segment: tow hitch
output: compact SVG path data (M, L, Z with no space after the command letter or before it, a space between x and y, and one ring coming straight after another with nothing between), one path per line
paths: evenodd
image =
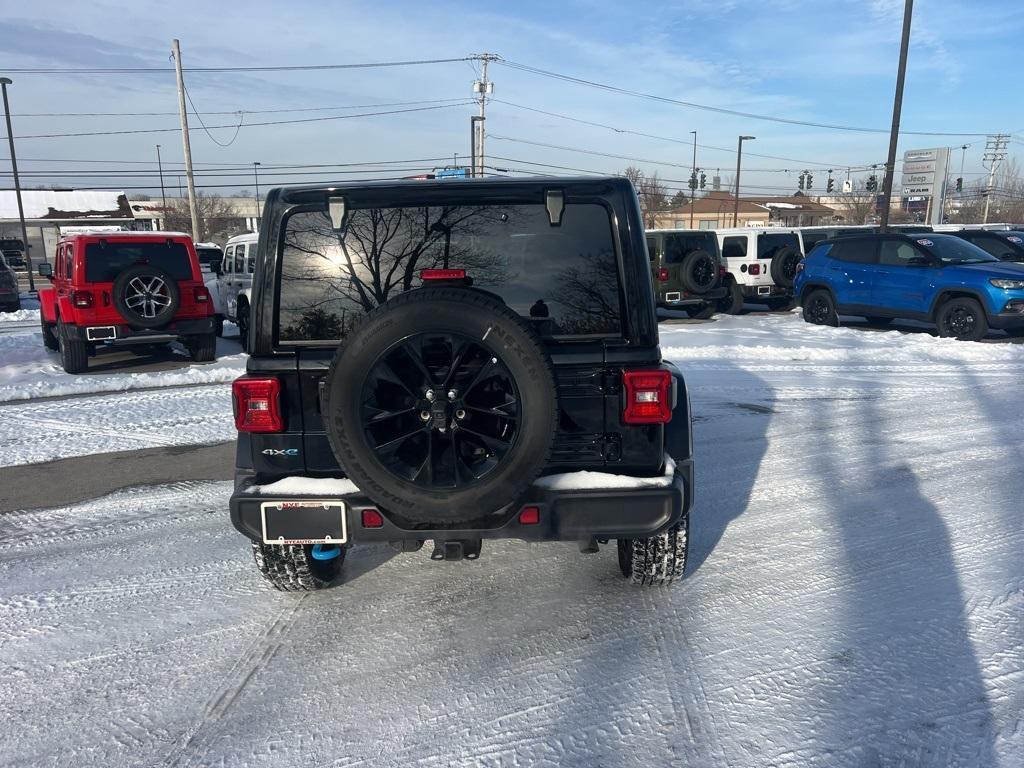
M434 549L431 555L431 560L442 561L474 560L479 557L482 545L481 539L471 539L467 540L449 540L443 541L435 540Z

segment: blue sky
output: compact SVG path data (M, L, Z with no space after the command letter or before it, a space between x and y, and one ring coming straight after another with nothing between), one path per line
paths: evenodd
M25 67L164 66L173 36L181 39L186 67L320 64L457 57L487 50L514 62L688 102L812 122L886 128L890 122L902 3L897 0L802 2L794 0L602 3L591 0L489 2L245 2L27 3L1 0L0 70ZM731 176L737 134L757 136L745 149L744 184L751 191L795 190L800 170L815 169L815 191L824 187L825 168L884 162L888 135L787 125L644 100L550 79L497 64L491 66L496 101L490 105L488 152L496 166L527 168L526 161L598 171L618 171L631 161L518 142L514 139L645 159L634 164L667 178L685 179L691 162L690 131L698 131L698 165ZM1022 147L1024 106L1017 97L1024 26L1024 4L1004 2L917 0L902 127L916 131L1016 132L1012 154ZM470 105L400 115L241 129L231 146L220 147L201 131L192 133L194 159L209 166L248 163L341 163L447 157L468 153ZM320 72L190 74L187 83L199 112L378 104L469 97L474 65L462 62L429 66ZM11 73L15 135L175 127L175 116L29 117L26 112L175 112L177 106L173 75L48 75ZM170 133L19 140L24 171L69 170L72 164L39 162L48 159L132 160L154 165L157 142L169 167L181 162L181 138ZM984 137L903 136L899 149L968 144L966 173L980 175ZM646 138L532 112L503 101L666 138ZM340 112L246 116L245 122L344 114ZM200 184L247 180L198 175ZM235 131L217 128L212 135L226 144ZM207 116L210 124L233 123L234 116ZM91 185L129 182L107 178Z

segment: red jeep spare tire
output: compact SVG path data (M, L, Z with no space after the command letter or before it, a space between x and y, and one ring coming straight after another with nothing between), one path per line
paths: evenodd
M326 429L333 452L350 479L377 504L414 523L433 524L473 520L499 510L516 500L547 464L557 427L556 387L550 361L539 338L518 316L493 296L470 288L437 286L402 293L369 313L338 347L327 375L324 403Z
M173 319L180 303L180 293L176 280L165 271L151 265L138 265L124 270L115 279L112 291L113 304L129 326L138 329L151 329L163 327Z

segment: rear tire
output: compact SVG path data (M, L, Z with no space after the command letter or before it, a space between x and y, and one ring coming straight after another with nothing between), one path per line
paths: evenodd
M54 331L54 327L47 322L40 311L40 319L43 343L45 348L52 351L59 351L59 343Z
M238 304L236 322L239 332L239 339L243 351L248 351L249 323L250 312L248 304Z
M329 587L338 576L348 548L342 545L340 555L330 560L317 560L312 557L312 545L269 545L258 542L251 542L254 559L257 567L263 578L277 590L289 592L314 591Z
M67 334L62 322L58 320L57 335L62 366L67 373L72 374L82 373L88 369L88 348L85 341L67 338Z
M812 291L803 301L803 317L805 321L814 324L836 327L840 324L835 304L829 291L822 289Z
M687 514L679 523L659 535L647 538L617 540L619 566L623 575L631 580L633 584L644 586L665 586L682 579L684 575L689 543L689 515Z
M720 301L719 310L727 314L738 315L743 311L744 302L744 298L741 287L735 281L730 281L727 286L728 295Z
M692 319L696 319L705 320L710 318L716 313L716 306L713 304L707 304L699 307L689 308L685 310L688 316Z
M946 301L938 310L936 319L939 335L943 337L949 337L967 341L977 341L983 339L987 334L989 328L985 312L977 300L964 297L958 297Z
M216 360L216 351L217 335L212 333L191 337L185 340L185 345L191 356L195 362L210 362Z

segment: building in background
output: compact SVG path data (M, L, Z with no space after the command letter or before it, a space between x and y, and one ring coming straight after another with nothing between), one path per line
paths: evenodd
M733 226L733 216L735 204L735 196L723 191L713 191L695 200L693 206L693 229L715 229ZM768 226L771 215L769 208L740 197L737 226ZM691 228L690 206L688 202L685 206L659 212L655 216L656 228L669 229Z
M741 200L763 206L769 210L772 223L782 226L791 227L826 225L833 224L835 220L836 212L833 208L816 201L802 193L798 192L790 196L741 197Z

